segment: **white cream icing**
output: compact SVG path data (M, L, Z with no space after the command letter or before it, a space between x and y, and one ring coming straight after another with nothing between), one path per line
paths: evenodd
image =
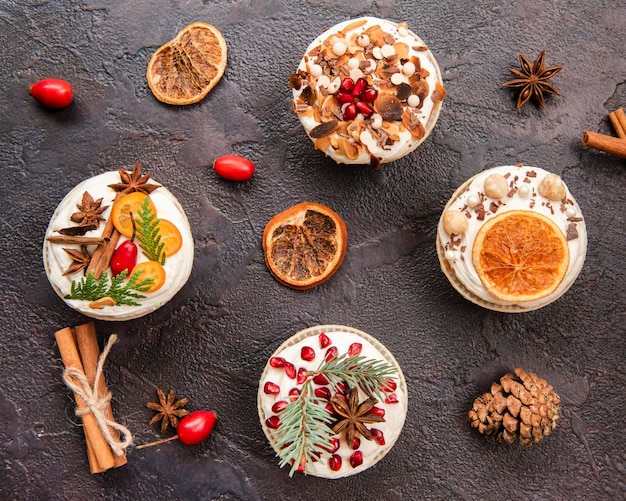
M399 159L416 149L428 136L434 127L440 112L442 100L434 101L432 96L438 81L441 85L442 79L439 67L431 52L420 38L406 27L406 23L397 23L373 17L365 17L365 23L345 33L345 40L350 40L353 36L357 44L346 42L349 50L358 46L361 50L369 44L369 38L362 40L362 33L372 26L378 25L386 32L392 35L396 42L403 42L409 46L408 58L414 56L418 58L422 68L428 72L427 80L429 87L429 93L420 109L414 107L420 104L419 96L413 95L403 105L404 110L410 102L418 120L424 125L425 133L421 139L415 139L408 130L399 131L400 140L389 146L383 148L367 137L361 137L360 142L365 146L357 158L351 159L329 145L322 151L337 162L347 164L369 164L372 155L379 158L381 164ZM341 32L347 26L359 20L348 20L334 26L321 34L310 44L298 67L299 73L309 75L300 89L293 89L293 98L297 100L306 84L311 83L318 88L321 86L328 87L331 95L339 89L339 80L349 75L355 80L364 74L359 68L350 69L350 63L346 64L350 72L331 81L326 74L319 76L321 68L316 64L312 63L309 54L325 42ZM415 71L415 65L410 62L403 64L399 61L396 65L400 71L394 75L394 85L406 82ZM381 47L375 47L372 55L378 60L376 64L385 64L385 56L392 55L393 45L386 44ZM301 122L308 135L320 122L311 116L298 113ZM378 89L376 76L374 75L373 88ZM369 70L374 71L377 66L373 61Z
M385 444L381 446L375 440L369 441L357 433L356 436L360 438L360 450L363 454L363 463L355 468L350 465L350 457L355 451L347 443L344 435L334 435L340 438L340 449L334 453L342 457L342 467L337 471L333 471L328 464L329 454L324 454L319 461L305 466L305 473L326 478L338 478L358 473L374 465L389 451L396 441L403 427L407 411L406 383L399 367L391 355L386 356L379 350L388 351L380 344L380 350L370 342L364 336L379 344L376 340L359 331L341 326L320 326L320 328L308 329L312 333L294 344L287 342L273 354L273 357L281 357L294 364L296 371L301 368L312 371L317 369L323 361L327 350L331 345L338 348L338 356L346 352L352 343L362 343L361 356L377 360L385 360L397 366L398 373L391 378L398 384L393 392L397 398L397 403L386 403L380 400L375 406L385 410L384 422L365 425L370 429L374 428L383 432ZM259 385L259 415L262 423L272 415L281 415L273 412L272 407L276 401L289 401L289 391L294 388L301 388L296 379L292 379L287 376L284 369L271 367L268 361ZM306 361L301 358L301 349L304 345L314 349L316 356L312 361ZM276 395L264 393L264 386L267 381L280 385L280 393ZM324 332L332 341L327 348L320 348L319 332ZM368 397L360 391L360 403ZM266 433L273 433L266 426ZM323 406L327 402L320 399ZM317 384L313 383L313 387L318 388Z
M136 300L141 306L118 305L95 309L89 307L89 301L64 299L69 306L90 317L105 320L127 320L143 316L161 307L173 297L187 281L192 269L194 253L194 244L187 218L181 206L172 193L162 186L149 195L157 210L157 217L171 221L180 231L183 242L181 249L174 255L167 257L165 264L166 279L164 285L158 290L151 293L141 293L147 297ZM59 205L53 215L45 236L58 235L57 230L75 225L70 220L70 216L77 211L76 205L81 203L84 192L88 192L95 200L102 198L102 206L110 206L103 213L103 218L108 219L116 192L107 185L121 182L118 171L110 171L85 180L69 192ZM70 293L72 281L78 281L84 276L82 271L72 275L62 276L73 261L63 249L63 247L80 249L80 245L53 244L44 239L43 250L44 265L49 280L54 289L61 298ZM85 236L100 237L105 223L101 222L99 228L86 233ZM148 261L139 247L137 262ZM121 235L117 246L128 239ZM88 250L92 253L97 246L88 246Z
M566 195L563 200L555 201L540 195L539 186L545 177L552 174L540 168L523 165L519 166L501 166L488 169L471 178L468 187L446 206L438 225L438 238L444 250L446 259L460 282L473 294L490 303L501 305L513 304L494 297L485 289L474 267L472 259L472 248L477 233L482 225L497 214L513 210L529 210L537 212L551 219L567 235L569 226L573 224L579 236L568 240L569 254L569 265L566 275L558 288L551 294L535 301L519 303L524 309L534 309L547 305L563 294L572 284L580 273L585 260L587 244L587 236L585 224L580 208L563 182ZM468 216L468 229L462 234L453 236L457 243L451 243L451 236L444 231L443 216L448 211L459 211ZM509 184L509 192L501 198L493 198L485 195L485 181L495 173L504 176ZM480 221L475 207L480 207L481 198L485 211L484 220ZM489 210L491 203L500 204L495 212Z

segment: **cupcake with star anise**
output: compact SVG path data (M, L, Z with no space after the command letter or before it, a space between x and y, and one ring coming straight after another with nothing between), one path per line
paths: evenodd
M258 392L258 409L263 430L279 458L279 465L288 467L291 475L298 472L326 478L339 478L359 473L374 465L386 455L398 439L404 424L408 404L406 383L400 367L390 352L377 340L364 332L348 327L336 325L323 325L303 330L284 342L270 358L261 377Z
M69 306L90 317L106 320L127 320L143 316L159 308L172 299L187 281L193 265L194 246L189 224L183 209L172 193L160 184L153 182L149 173L143 175L138 162L131 171L120 170L103 173L83 181L68 193L56 209L49 224L43 246L43 259L46 272L53 289Z
M377 169L381 164L399 159L416 149L431 133L439 116L445 91L437 62L425 43L409 29L406 22L398 23L371 17L366 17L339 23L323 33L309 45L295 73L291 75L290 86L293 91L293 108L315 146L340 164L370 164Z
M456 290L472 302L489 309L506 312L525 312L545 306L560 298L572 285L580 273L586 257L587 239L585 222L579 206L560 176L542 169L519 164L491 168L475 175L458 188L444 209L438 225L437 249L442 269Z

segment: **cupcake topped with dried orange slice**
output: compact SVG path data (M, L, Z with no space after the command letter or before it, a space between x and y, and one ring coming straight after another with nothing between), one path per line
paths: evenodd
M416 149L429 135L436 123L445 93L438 64L425 43L409 29L406 22L398 23L371 17L366 17L339 23L323 33L309 45L295 73L291 75L290 86L293 90L293 108L315 146L340 164L370 164L377 169L381 164L401 158Z
M181 206L172 193L151 179L150 173L142 173L138 162L131 171L121 170L103 173L79 183L60 203L50 221L43 247L44 266L49 280L55 291L71 307L90 317L106 320L127 320L140 317L157 309L169 301L187 281L193 265L194 245L187 218Z
M586 256L587 238L585 223L579 206L560 177L537 167L518 165L490 168L471 178L458 189L444 209L438 227L437 249L442 268L454 287L466 298L489 309L507 312L528 311L542 307L556 300L569 289L581 271Z

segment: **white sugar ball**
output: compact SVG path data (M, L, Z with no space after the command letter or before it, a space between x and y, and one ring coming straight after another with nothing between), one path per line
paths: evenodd
M409 106L414 108L419 106L420 102L420 100L419 96L413 94L409 96L407 100L407 103Z
M415 73L416 69L415 64L409 61L404 64L402 68L402 72L407 76L409 77L413 75Z
M362 47L369 45L370 41L370 39L368 35L366 34L362 34L358 36L357 41L358 45Z
M347 44L343 41L337 41L333 44L332 49L333 53L338 56L341 56L345 54L347 49Z
M531 192L530 187L526 184L522 184L518 189L517 191L518 195L522 198L527 198L529 197Z
M384 44L381 49L381 53L384 58L391 58L395 56L395 50L394 46L389 44Z
M467 203L468 207L472 208L476 207L479 203L479 198L475 195L469 195L467 199Z
M393 73L395 74L392 74L390 81L391 79L392 84L397 85L399 85L404 82L404 76L400 73Z

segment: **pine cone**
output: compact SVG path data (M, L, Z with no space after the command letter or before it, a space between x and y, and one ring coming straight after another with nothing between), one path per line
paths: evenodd
M516 378L513 374L507 373L500 379L500 383L494 382L491 386L491 391L477 398L468 414L471 426L478 429L480 433L498 442L511 444L516 443L527 446L540 441L556 427L556 421L559 417L560 399L554 388L543 379L532 373L526 373L522 368L515 368Z

